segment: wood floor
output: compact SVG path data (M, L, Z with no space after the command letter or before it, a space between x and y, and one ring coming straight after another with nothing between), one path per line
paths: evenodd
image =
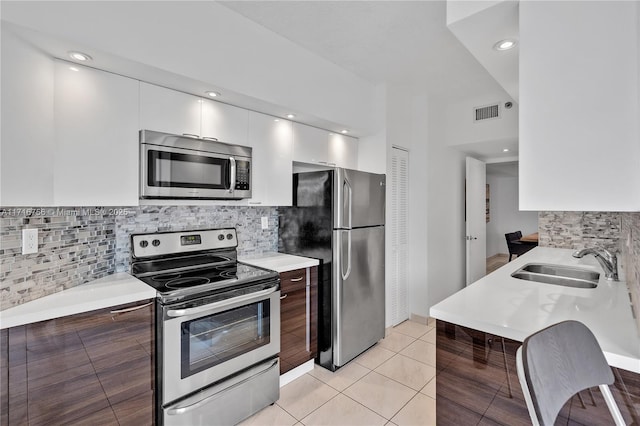
M488 274L505 265L508 263L509 255L507 254L497 254L486 259L486 273Z

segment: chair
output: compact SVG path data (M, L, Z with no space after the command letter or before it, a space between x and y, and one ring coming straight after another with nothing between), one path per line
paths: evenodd
M521 231L517 231L512 233L506 233L505 236L509 253L509 263L512 259L512 256L515 255L519 256L534 248L536 245L526 244L518 240L523 237Z
M526 338L516 354L517 373L533 425L553 425L562 407L572 396L581 391L592 387L599 386L616 425L626 425L608 386L614 382L614 376L594 335L584 324L576 321L565 321L546 328Z

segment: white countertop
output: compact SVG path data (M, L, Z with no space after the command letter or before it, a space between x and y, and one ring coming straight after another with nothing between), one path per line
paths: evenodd
M254 266L272 270L279 272L279 273L303 268L311 267L319 265L319 261L316 259L292 255L273 252L269 252L255 257L239 257L238 261Z
M577 320L588 326L596 337L610 365L640 374L640 333L633 316L626 282L612 282L605 279L601 268L593 256L588 256L578 259L571 257L574 250L538 247L520 257L430 308L430 316L437 319L519 341L523 341L527 336L548 326L566 320ZM600 272L600 281L595 289L582 289L527 281L511 277L511 273L528 263L548 263L582 267Z
M156 290L139 280L126 273L116 273L103 278L49 295L0 312L0 329L8 328L71 315L148 299L156 298Z

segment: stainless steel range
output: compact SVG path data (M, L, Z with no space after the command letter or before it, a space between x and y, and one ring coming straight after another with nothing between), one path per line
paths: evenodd
M235 424L277 400L279 395L280 310L279 278L276 272L237 263L237 238L235 228L131 235L132 274L157 290L156 350L156 422L161 425L186 425Z

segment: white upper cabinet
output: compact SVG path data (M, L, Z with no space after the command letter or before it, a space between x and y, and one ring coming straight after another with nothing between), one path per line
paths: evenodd
M140 81L140 129L150 130L180 135L201 136L201 120L203 99L196 96L150 84Z
M328 161L328 142L329 132L324 130L298 123L293 123L293 161L318 164L327 165Z
M358 139L341 134L332 133L329 135L328 150L328 161L329 165L333 165L344 168L353 169L357 169L358 163Z
M251 111L249 115L249 130L248 145L252 147L252 198L248 200L248 205L281 206L292 206L292 149L293 143L292 122Z
M0 176L0 206L49 206L53 204L53 158L55 150L53 138L54 126L53 106L54 98L54 62L50 57L16 36L2 25L1 97Z
M54 167L54 204L65 206L129 206L138 204L138 97L139 81L114 74L63 62L57 61L55 65L54 94L54 110L55 144L55 154L52 160Z
M519 4L520 54L519 73L520 95L519 152L520 210L590 211L640 211L640 145L639 124L640 118L639 73L640 42L638 38L640 8L636 2L545 2L526 1Z
M325 166L334 166L353 169L357 169L358 147L358 140L355 138L321 129L297 123L293 123L293 161L305 163L318 164Z
M200 136L204 138L212 138L222 142L240 145L247 145L247 136L249 111L238 107L206 99L202 99L202 120Z

